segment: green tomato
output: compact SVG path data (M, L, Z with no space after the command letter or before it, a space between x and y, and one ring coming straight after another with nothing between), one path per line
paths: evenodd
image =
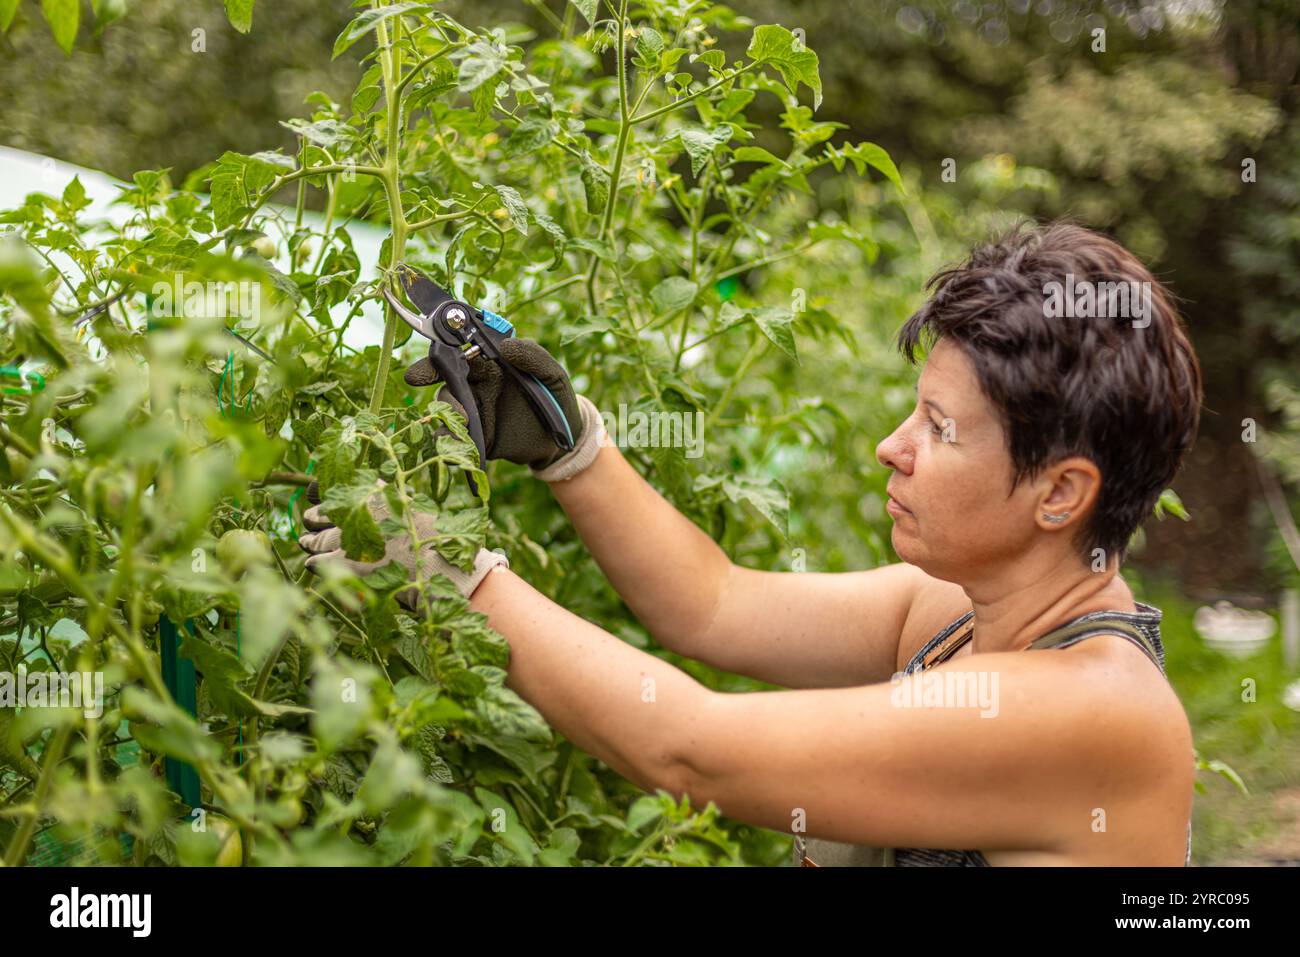
M296 798L301 797L309 784L306 771L295 769L290 771L285 775L281 790L282 794Z
M223 816L208 812L207 823L211 831L216 834L220 843L215 865L219 867L242 867L243 858L242 837L238 828L233 822Z
M14 449L6 447L3 452L10 475L16 478L21 479L27 475L27 471L31 461L26 456Z
M144 628L149 629L156 627L160 619L163 609L162 605L150 599L146 599L142 603L140 611L140 623Z
M305 817L303 804L297 797L286 794L276 800L276 808L279 815L281 815L278 826L286 829L300 826Z
M270 538L262 531L245 529L231 529L224 534L218 542L215 549L217 558L233 575L240 575L251 566L269 564L272 559Z
M274 241L266 236L262 236L253 241L252 246L255 252L263 258L269 260L275 257L277 251L277 247Z
M436 502L442 504L450 490L451 480L450 468L441 460L434 464L434 483L433 496Z

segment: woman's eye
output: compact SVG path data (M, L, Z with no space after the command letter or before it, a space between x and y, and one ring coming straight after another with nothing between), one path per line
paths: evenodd
M941 427L933 422L933 420L930 420L931 432L936 435L942 435L943 431Z

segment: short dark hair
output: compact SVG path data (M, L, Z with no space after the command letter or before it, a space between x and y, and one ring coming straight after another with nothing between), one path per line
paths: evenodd
M1065 220L1040 225L1023 221L995 240L974 248L964 264L939 271L927 283L931 298L905 322L897 337L901 353L914 365L918 346L929 349L941 338L951 339L972 362L983 391L1000 414L1015 472L1012 488L1064 458L1077 454L1095 462L1102 476L1096 507L1076 539L1087 562L1096 547L1123 560L1131 537L1174 476L1196 437L1202 396L1201 370L1172 296L1136 257L1110 238ZM1060 316L1047 305L1050 283L1067 284L1070 275L1077 284L1148 283L1150 310L1143 328L1115 316L1113 307L1097 317Z

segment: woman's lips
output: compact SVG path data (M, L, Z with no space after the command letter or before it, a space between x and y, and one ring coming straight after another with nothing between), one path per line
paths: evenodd
M900 504L890 495L885 508L890 514L896 518L906 515L910 516L912 513Z

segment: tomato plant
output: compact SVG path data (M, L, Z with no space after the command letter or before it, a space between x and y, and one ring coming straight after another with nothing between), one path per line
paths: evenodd
M802 346L853 341L848 326L804 290L769 298L749 275L832 243L874 260L876 241L841 220L798 215L814 174L870 175L903 189L886 152L869 142L831 142L841 125L815 117L821 94L817 55L782 25L756 25L722 4L584 0L570 5L545 38L470 27L422 2L365 7L339 36L334 56L360 55L365 72L347 103L313 93L309 115L288 120L297 148L225 154L178 185L165 169L138 172L117 201L125 216L92 219L79 181L0 216L0 362L19 373L0 418L0 657L9 670L102 672L104 712L34 707L0 710L0 843L9 864L22 863L43 828L137 863L212 863L185 836L189 811L159 773L168 758L197 770L203 807L237 824L243 861L256 864L776 863L789 840L636 787L554 735L537 712L504 686L509 648L443 579L420 583L437 596L426 617L411 616L392 597L407 582L391 565L365 577L307 574L295 542L306 484L314 478L352 558L381 558L384 533L412 528L415 513L435 515L444 557L465 567L480 546L505 548L515 569L560 603L647 648L652 644L597 571L544 485L508 462L484 468L451 406L402 382L407 328L389 313L374 341L359 348L348 332L404 261L416 265L464 299L505 314L554 352L601 410L699 417L703 450L628 442L626 455L682 511L737 553L785 554L792 542L787 473L806 476L813 417L837 413L830 399L804 404L793 394ZM199 674L195 715L177 703L163 676L162 622L180 623L179 653ZM377 269L363 272L348 223L379 223L387 232ZM395 517L381 529L362 504L381 487ZM693 673L721 688L748 685L696 666ZM484 499L445 476L469 470ZM309 195L325 210L322 226L306 223ZM779 462L766 443L797 433ZM779 125L755 123L760 105Z

